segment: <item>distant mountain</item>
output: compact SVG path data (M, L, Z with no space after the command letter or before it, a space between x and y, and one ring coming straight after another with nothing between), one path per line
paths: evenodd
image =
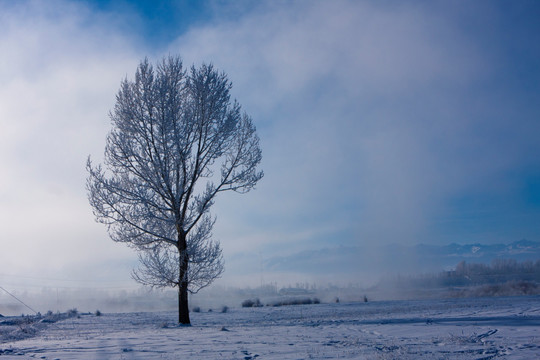
M482 263L489 264L495 259L514 259L520 262L527 260L540 260L540 241L521 240L506 244L498 244L486 245L477 243L462 245L454 243L447 245L431 245L421 244L413 246L408 246L397 244L366 248L358 247L339 247L300 252L286 257L274 257L267 260L263 263L263 270L273 272L290 272L305 273L313 275L322 274L374 274L404 272L408 273L423 272L435 272L454 268L459 262L464 261L471 263Z
M461 261L484 263L488 263L496 259L514 259L518 261L533 260L540 259L540 242L525 240L525 239L506 245L502 244L486 245L476 243L474 244L461 245L453 243L446 246L428 246L421 244L414 247L415 251L423 258L433 258L447 265L454 265Z

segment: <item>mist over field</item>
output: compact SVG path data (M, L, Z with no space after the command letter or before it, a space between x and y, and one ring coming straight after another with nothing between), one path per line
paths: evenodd
M368 260L372 254L361 255L359 249L344 248L305 254L301 253L290 257L273 259L261 265L259 273L249 276L256 281L244 283L228 284L217 280L214 285L190 297L191 308L219 311L224 307L237 308L246 300L260 299L263 305L272 305L281 301L315 299L324 303L332 303L337 301L350 302L439 298L531 295L540 294L540 243L522 240L507 245L499 244L485 246L480 244L440 246L382 247L376 261ZM35 310L44 313L48 311L64 311L74 308L84 312L174 311L177 305L176 290L153 290L142 287L123 287L113 282L102 284L91 282L74 284L70 282L47 279L4 278L6 286L17 299L0 289L0 314L7 315L32 314ZM344 278L327 276L324 270L330 266L336 273L342 272ZM31 286L37 281L43 282L43 287ZM312 259L317 259L318 266L310 266ZM356 278L347 277L351 273L357 274Z

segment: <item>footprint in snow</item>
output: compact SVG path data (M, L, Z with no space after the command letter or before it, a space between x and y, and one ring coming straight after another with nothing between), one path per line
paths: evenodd
M255 354L253 355L246 350L242 350L244 351L240 351L245 355L244 360L251 360L255 359L260 356L257 354Z

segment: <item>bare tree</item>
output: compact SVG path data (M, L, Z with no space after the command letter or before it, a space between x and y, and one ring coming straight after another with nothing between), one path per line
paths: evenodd
M137 69L134 81L124 80L117 95L114 109L110 114L112 129L107 137L104 166L94 166L89 156L87 166L89 174L87 181L88 197L97 221L105 224L112 240L126 243L139 251L141 267L133 272L134 279L143 284L155 287L178 287L179 323L189 324L188 292L195 293L206 286L223 273L222 253L218 242L212 240L212 229L216 219L208 213L218 193L226 191L245 193L252 189L264 174L256 168L261 160L259 140L250 117L241 111L240 105L230 99L231 84L226 75L215 70L212 65L192 66L189 72L184 69L180 57L167 57L157 64L155 70L148 60L141 61Z

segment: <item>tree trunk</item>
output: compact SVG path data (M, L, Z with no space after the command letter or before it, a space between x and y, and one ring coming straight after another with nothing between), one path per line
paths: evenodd
M178 314L179 318L178 319L179 323L185 325L190 325L189 309L188 304L188 296L187 285L180 285L178 291Z
M180 264L179 265L179 275L178 298L178 309L179 323L185 325L190 325L189 309L188 304L188 287L189 281L188 276L189 256L187 253L187 246L186 237L183 231L179 231L178 248L180 256L179 257Z

